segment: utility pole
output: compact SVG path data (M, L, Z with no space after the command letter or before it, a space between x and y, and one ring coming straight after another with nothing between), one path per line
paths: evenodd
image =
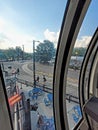
M33 39L33 75L34 83L34 87L36 87L36 83L35 76L35 41Z
M34 83L34 87L36 87L36 83L35 74L35 42L39 42L41 41L37 41L33 40L33 75Z
M23 49L22 58L23 61L24 59L24 45L22 45Z

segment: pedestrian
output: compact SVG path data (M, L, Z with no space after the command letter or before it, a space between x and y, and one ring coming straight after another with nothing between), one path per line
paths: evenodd
M43 75L43 82L46 82L47 81L45 75Z
M44 125L45 127L44 121L44 117L41 115L40 114L37 122L37 130L44 130Z
M36 81L39 82L39 77L38 75Z
M18 67L17 69L17 73L19 76L19 72L20 72Z

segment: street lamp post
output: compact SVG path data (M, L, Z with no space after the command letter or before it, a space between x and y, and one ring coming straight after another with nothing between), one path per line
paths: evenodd
M35 41L33 39L33 73L34 83L34 87L36 87L36 83L35 76Z
M40 42L38 41L33 40L33 75L34 83L34 87L36 87L36 83L35 74L35 42Z

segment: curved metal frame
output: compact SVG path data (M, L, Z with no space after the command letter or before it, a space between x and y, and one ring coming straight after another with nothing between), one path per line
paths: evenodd
M94 54L95 54L92 62L91 69L90 69L89 80L88 81L90 83L88 84L88 94L90 94L90 89L93 86L93 93L95 96L97 96L95 92L96 92L97 89L96 89L96 85L93 84L97 84L95 83L95 78L98 78L98 75L95 75L96 71L98 72L98 40L96 44L97 46ZM97 76L97 77L96 77ZM96 81L97 82L97 81Z
M72 52L77 36L83 20L87 10L90 3L90 0L84 0L86 1L78 0L69 0L67 4L67 7L65 13L61 30L60 35L59 41L58 43L59 45L57 51L57 56L55 64L54 77L53 85L54 87L54 111L56 127L56 130L61 130L65 129L67 130L69 129L68 124L66 107L66 102L65 98L66 90L67 74L68 68L69 63Z
M93 37L92 38L87 50L83 61L80 73L79 82L79 92L80 96L79 94L81 106L83 106L85 104L84 89L85 85L84 84L86 71L89 61L91 55L93 51L96 46L97 41L96 43L97 39L98 40L98 27L97 30L95 32ZM93 64L94 58L95 60L96 53L98 49L98 48L96 48L95 53L93 57L93 58L90 68L89 77L88 81L89 83L90 81L91 75L91 71ZM83 113L83 116L85 118L86 118L88 125L89 129L91 129L89 121L87 115ZM87 98L88 100L89 98L89 88L90 84L88 83L87 90L87 94L86 92ZM83 112L83 110L81 111Z
M93 85L93 92L96 97L98 97L98 46L96 52L96 53L93 65L92 64L92 68L91 71L92 69L90 76L90 87L89 87L90 89ZM89 88L89 92L90 94L90 90ZM96 90L97 90L97 91L96 92Z
M83 90L84 86L84 78L83 78L85 75L86 70L89 60L91 54L96 44L95 44L97 39L98 31L98 29L97 29L92 39L91 40L91 41L86 52L82 65L80 73L79 85L80 87L78 88L80 88L79 92L80 94L80 98L81 104L82 106L85 104L84 93L83 95L84 91L84 88ZM89 95L88 93L88 97L89 99ZM82 97L82 98L81 99L81 97Z
M9 130L13 130L13 126L11 117L10 110L7 97L6 90L5 86L2 72L1 67L0 65L0 105L1 103L0 108L0 118L1 116L0 121L0 127L2 130L6 130L4 129Z

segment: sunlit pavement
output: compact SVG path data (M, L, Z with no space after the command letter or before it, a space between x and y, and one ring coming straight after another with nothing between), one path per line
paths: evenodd
M79 107L79 104L72 102L68 103L70 102L67 100L66 101L67 111L68 121L69 125L69 129L72 130L75 126L77 123L77 121L78 123L81 118L81 115L77 115L79 114L75 112L74 107L77 106ZM73 119L75 118L73 117L77 118L77 120ZM74 115L74 117L72 116Z
M32 104L33 104L37 102L38 104L38 110L39 114L43 115L44 117L44 115L48 118L54 117L53 116L53 107L52 105L48 106L46 106L44 102L44 98L47 97L47 93L42 94L44 95L38 96L39 97L35 100L34 100L30 97L29 96L28 92L34 88L32 87L27 86L29 87L25 86L27 85L22 85L22 89L20 89L20 92L24 92L24 93L26 97L26 99L30 98L31 105ZM28 67L28 63L25 65L21 66L23 73L22 73L19 75L17 76L21 79L23 79L29 81L33 83L33 71L31 70L28 71ZM72 116L74 113L73 107L77 105L78 105L78 104L71 102L69 103L67 100L67 113L69 122L72 122L69 125L70 130L72 128L73 128L76 123ZM68 81L67 83L67 87L66 92L71 95L77 96L78 98L78 88L75 80L75 85L73 82L73 84ZM32 130L36 130L38 118L38 113L35 111L31 111L31 124ZM48 82L48 80L46 83L48 87L52 88L52 81L49 83ZM19 88L21 88L21 84L19 82L18 84ZM25 74L28 72L30 72L27 75ZM70 73L74 73L74 69L73 71ZM43 82L41 78L40 82ZM51 82L51 85L48 85L50 84Z
M38 116L41 115L46 116L48 118L52 118L53 116L53 104L51 104L48 106L45 105L44 100L47 96L47 93L44 92L42 95L38 96L38 98L36 99L32 99L32 97L30 97L29 96L28 92L34 88L28 86L27 88L26 85L22 85L22 90L20 86L21 86L18 82L19 89L21 94L21 92L25 92L24 93L27 100L29 97L30 100L30 104L32 105L36 103L38 103L38 107L37 111L31 111L31 124L32 130L36 130L37 126Z
M38 107L37 111L31 111L31 126L32 130L36 130L37 126L37 123L39 115L42 115L47 117L48 118L52 118L53 116L53 104L52 104L48 106L46 106L44 102L44 98L48 97L47 96L47 92L46 94L45 92L41 95L37 97L39 98L35 99L31 99L33 98L28 96L30 95L28 93L31 89L32 91L32 87L27 86L29 87L25 86L27 85L22 85L22 88L23 89L20 89L20 93L23 92L24 92L26 99L30 98L28 99L30 99L30 104L32 105L36 103L38 103ZM73 108L79 104L71 102L70 102L67 100L66 99L67 108L68 122L70 122L69 127L71 130L76 124L75 120L74 120L72 115L75 114L76 114ZM21 86L18 82L19 89L20 87L21 88L20 86ZM80 116L78 120L80 120L81 117Z

